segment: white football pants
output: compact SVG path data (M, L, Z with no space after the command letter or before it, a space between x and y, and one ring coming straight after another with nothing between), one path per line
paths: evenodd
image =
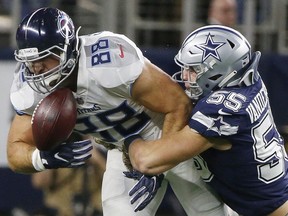
M122 172L127 170L122 160L122 153L118 149L108 150L107 159L106 170L104 174L102 190L102 195L103 215L106 216L154 216L165 194L168 181L176 196L186 212L188 216L223 216L228 215L226 208L222 202L207 188L205 183L201 179L194 166L192 159L181 163L177 166L167 172L160 188L155 197L147 207L141 211L134 213L134 207L130 203L130 199L128 192L136 182L136 180L126 178Z

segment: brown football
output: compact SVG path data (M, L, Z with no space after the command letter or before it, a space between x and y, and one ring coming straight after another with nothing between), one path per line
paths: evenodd
M33 135L36 146L39 150L47 151L52 149L63 142L68 139L71 134L76 123L77 116L76 101L73 95L72 91L67 88L62 88L56 90L47 96L39 102L35 109L33 113L31 122Z

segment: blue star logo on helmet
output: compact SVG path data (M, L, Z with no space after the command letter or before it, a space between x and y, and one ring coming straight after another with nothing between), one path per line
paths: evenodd
M62 13L60 13L59 16L58 23L57 23L60 34L65 38L66 38L70 39L74 37L74 26L72 21L66 14Z
M202 44L196 45L195 46L203 51L202 60L203 63L209 56L211 56L215 58L220 61L221 61L221 59L217 50L218 49L226 43L224 42L217 42L213 41L213 38L211 34L209 33L207 37L206 42Z

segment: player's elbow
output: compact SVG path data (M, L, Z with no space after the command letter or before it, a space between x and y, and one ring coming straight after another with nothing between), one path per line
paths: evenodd
M31 157L30 152L27 151L27 152L22 148L18 146L22 143L12 142L10 143L8 143L7 150L7 156L8 166L12 171L16 173L29 174L35 172L36 172L33 167L31 161ZM31 148L33 147L28 147Z

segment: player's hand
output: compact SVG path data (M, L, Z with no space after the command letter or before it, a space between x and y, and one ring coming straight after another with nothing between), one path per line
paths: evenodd
M155 196L158 190L161 186L164 176L163 174L153 176L145 175L135 170L134 170L130 172L123 172L125 176L125 177L137 180L139 181L133 186L129 192L129 196L131 196L130 203L134 204L137 200L138 202L134 209L135 212L143 210L151 201Z
M33 152L32 157L32 161L34 168L38 171L42 171L46 169L67 168L72 168L81 166L85 164L85 161L91 157L93 147L91 140L86 140L64 143L58 146L54 149L50 151L41 151L37 149Z

